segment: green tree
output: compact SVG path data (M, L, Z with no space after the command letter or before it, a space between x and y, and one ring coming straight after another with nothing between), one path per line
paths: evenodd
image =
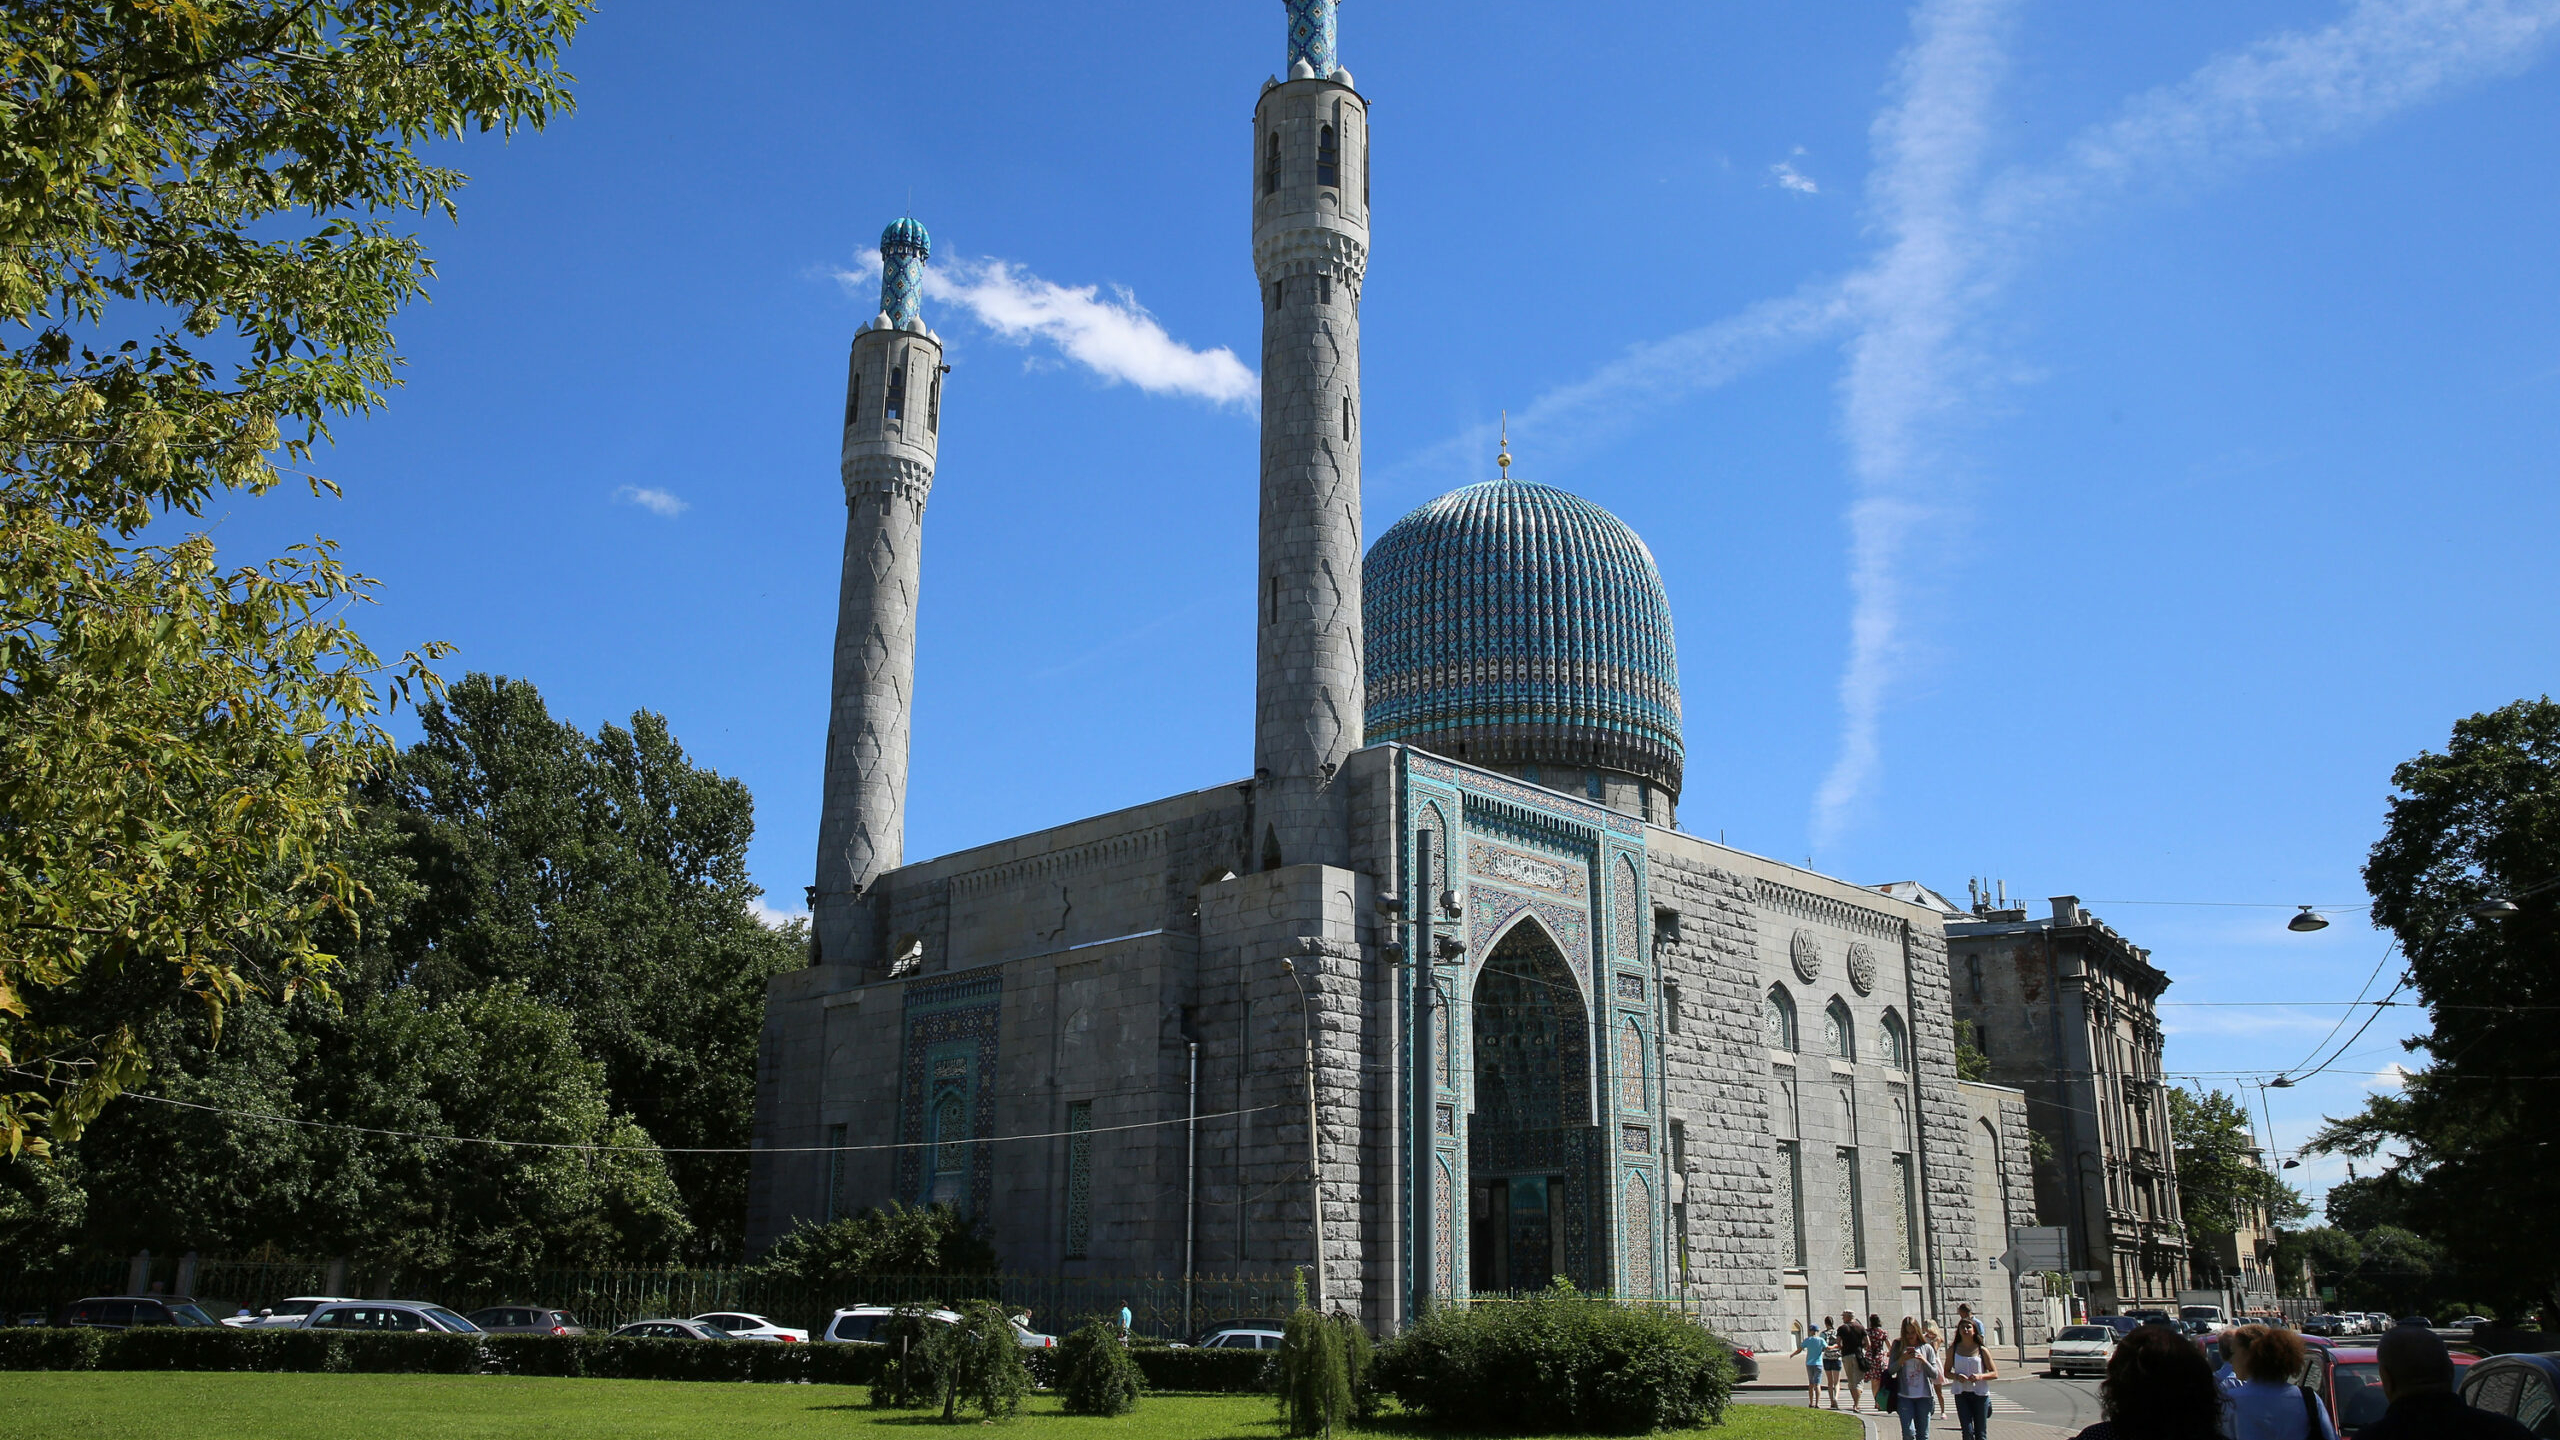
M1098 1319L1081 1326L1059 1343L1058 1386L1065 1414L1115 1416L1137 1407L1147 1387L1117 1328Z
M2223 1236L2239 1231L2263 1213L2270 1228L2286 1227L2310 1215L2307 1202L2264 1165L2254 1143L2245 1110L2236 1098L2220 1090L2199 1089L2192 1091L2173 1088L2167 1091L2181 1216L2191 1236Z
M613 1102L665 1148L744 1150L751 1135L754 1069L767 979L805 961L805 928L765 926L751 910L761 893L746 874L754 806L744 784L693 765L660 716L640 711L627 729L607 724L593 737L551 715L532 683L472 673L422 708L423 737L403 753L397 782L388 792L421 893L402 924L386 936L386 964L431 994L463 994L507 983L570 1016L580 1050L601 1064ZM744 1154L669 1155L701 1259L734 1259L742 1250L747 1167Z
M857 1279L879 1276L978 1276L995 1274L998 1256L980 1226L948 1206L909 1207L893 1200L885 1209L871 1209L822 1225L803 1220L762 1255L753 1269L760 1275L838 1291Z
M2354 1115L2332 1120L2310 1140L2310 1148L2366 1158L2389 1146L2403 1157L2383 1172L2405 1188L2413 1229L2437 1247L2471 1292L2507 1309L2560 1302L2560 1256L2541 1240L2560 1220L2560 1165L2551 1164L2560 1129L2548 1100L2550 1065L2544 1017L2560 1006L2560 745L2560 707L2544 696L2459 720L2444 754L2425 753L2395 768L2386 830L2363 871L2376 924L2393 932L2406 958L2406 982L2427 1009L2427 1033L2410 1044L2429 1058L2397 1091L2375 1095ZM2520 912L2502 922L2466 922L2469 908L2495 895L2512 899Z
M0 1153L14 1155L71 1137L145 1067L143 1022L178 994L218 1018L253 992L288 995L331 969L311 933L355 902L333 842L356 825L348 791L392 753L377 723L384 669L339 614L369 583L342 570L325 544L226 569L206 536L135 546L143 527L230 491L262 493L311 457L332 418L377 407L398 363L389 323L432 274L422 243L398 229L409 215L452 214L462 175L419 154L435 136L541 125L569 102L558 58L588 8L584 0L24 0L0 9L0 314L21 336L0 353L0 816L0 1066ZM388 697L433 680L415 653L392 669Z
M1990 1063L1986 1052L1980 1047L1977 1029L1973 1021L1959 1019L1954 1024L1956 1066L1958 1078L1963 1081L1982 1082L1989 1080Z

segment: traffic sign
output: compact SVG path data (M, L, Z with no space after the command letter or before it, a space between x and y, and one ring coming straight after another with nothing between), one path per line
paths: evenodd
M2062 1227L2017 1227L2012 1230L2010 1257L2013 1269L2022 1272L2047 1272L2064 1270L2068 1265L2066 1233Z

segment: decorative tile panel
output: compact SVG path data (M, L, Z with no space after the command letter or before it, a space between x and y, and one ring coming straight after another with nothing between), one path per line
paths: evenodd
M1629 1017L1620 1025L1615 1061L1619 1108L1640 1113L1647 1109L1647 1082L1644 1038L1638 1022Z
M1083 1259L1089 1254L1091 1227L1092 1101L1070 1103L1068 1110L1068 1159L1066 1234L1065 1255L1071 1259Z
M987 1215L993 1197L993 1146L978 1142L993 1134L1003 971L994 967L938 980L908 984L903 997L902 1084L898 1191L910 1203L929 1203L944 1159L965 1160L965 1188L957 1202L969 1215ZM954 1142L953 1129L969 1153L964 1156L942 1149Z
M1627 1294L1636 1297L1650 1297L1656 1290L1651 1196L1649 1187L1641 1176L1629 1176L1621 1196L1619 1234Z
M1651 1130L1645 1125L1623 1125L1621 1129L1620 1152L1633 1155L1648 1155L1652 1153Z
M1621 1001L1642 1002L1645 997L1645 980L1643 976L1620 973L1613 977L1615 997Z

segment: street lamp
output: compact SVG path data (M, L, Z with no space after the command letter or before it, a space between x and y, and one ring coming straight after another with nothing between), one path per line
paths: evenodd
M1306 1106L1310 1172L1311 1223L1315 1260L1310 1294L1315 1309L1322 1313L1326 1307L1320 1135L1318 1120L1315 1061L1316 1054L1312 1034L1312 1010L1304 979L1292 959L1283 958L1282 969L1296 984L1301 1002L1306 1088Z
M2331 923L2310 905L2300 906L2300 913L2288 920L2287 925L2288 930L2299 933L2310 933L2326 928Z

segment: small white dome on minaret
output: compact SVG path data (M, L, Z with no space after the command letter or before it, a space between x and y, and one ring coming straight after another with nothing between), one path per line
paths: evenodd
M1314 78L1314 71L1311 65L1303 56L1293 61L1289 73L1291 81Z
M1330 78L1348 88L1357 89L1351 73L1347 68L1337 67Z
M921 334L926 333L926 328L920 316L909 317L902 328L912 333Z
M881 330L887 330L895 328L895 324L886 310L882 310L870 324L870 328Z

